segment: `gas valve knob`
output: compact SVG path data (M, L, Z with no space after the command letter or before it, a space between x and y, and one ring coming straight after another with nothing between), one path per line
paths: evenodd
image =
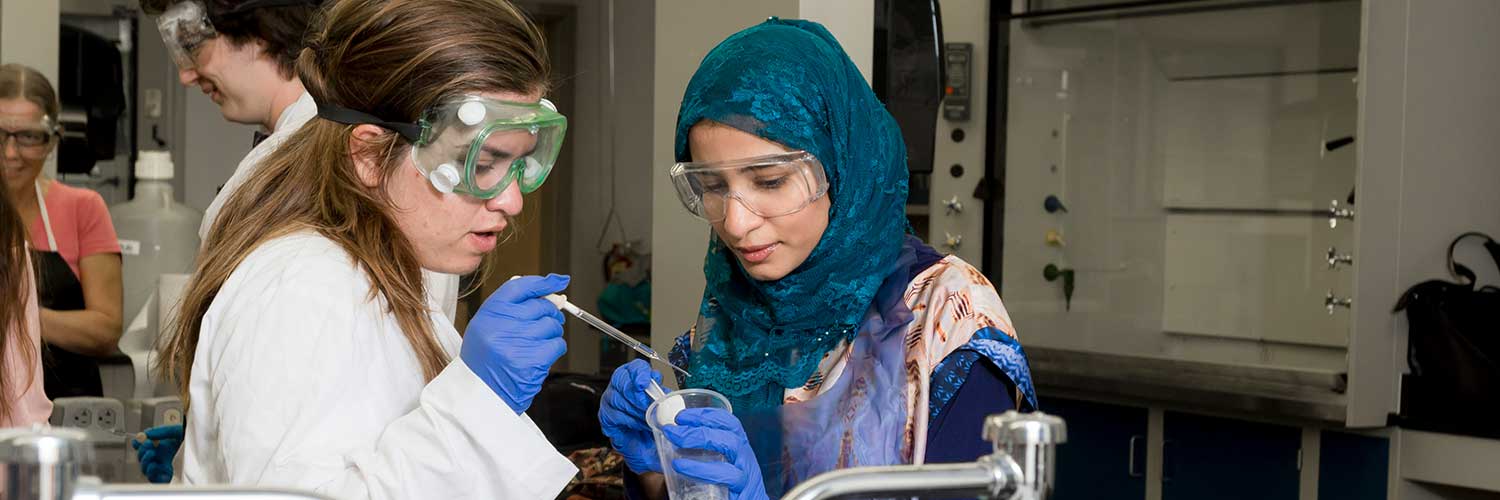
M951 251L957 251L960 247L963 239L962 234L956 235L944 232L945 236L944 246L948 248Z
M1335 247L1329 247L1326 254L1328 269L1332 270L1337 268L1340 264L1347 265L1353 265L1353 259L1352 255L1346 254L1339 254Z
M1335 296L1331 290L1327 292L1325 299L1325 306L1329 315L1334 314L1335 308L1340 308L1348 309L1352 308L1352 298L1339 298Z
M1338 200L1331 200L1328 212L1328 221L1331 229L1336 228L1339 220L1353 220L1355 214L1352 209L1344 208L1340 208Z
M954 215L963 212L963 204L956 195L950 199L942 201L946 209L946 213L949 215Z

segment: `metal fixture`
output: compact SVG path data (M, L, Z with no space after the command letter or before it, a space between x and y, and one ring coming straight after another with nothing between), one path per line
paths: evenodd
M84 465L93 463L93 451L84 432L74 429L36 426L31 428L13 428L0 431L0 498L11 500L330 500L325 496L282 489L104 484L98 477L82 475Z
M1349 254L1338 254L1335 247L1329 247L1326 254L1326 259L1330 270L1337 268L1339 264L1349 265L1353 265L1353 257Z
M963 212L963 205L958 196L956 195L951 198L942 202L946 208L947 215L953 215Z
M1335 296L1331 290L1327 292L1325 299L1325 306L1329 315L1333 315L1335 308L1341 307L1347 309L1352 308L1352 298L1339 298Z
M1066 442L1066 429L1063 419L1038 412L1023 414L1013 410L985 418L983 437L993 444L994 452L972 463L915 465L849 468L825 473L805 481L786 495L782 500L823 500L849 498L913 497L918 498L957 498L976 497L989 500L1044 500L1052 493L1055 476L1054 465L1056 445Z
M1347 220L1353 220L1355 215L1354 210L1345 208L1341 209L1338 200L1331 200L1329 208L1327 212L1329 225L1331 229L1336 228L1340 219Z

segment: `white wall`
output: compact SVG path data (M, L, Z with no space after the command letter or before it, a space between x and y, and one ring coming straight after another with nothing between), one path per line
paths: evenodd
M614 0L614 87L613 106L609 92L609 2L566 0L543 0L536 3L573 6L576 10L575 73L556 76L572 80L575 95L557 97L574 99L567 140L572 150L571 196L567 249L562 251L572 277L568 293L581 307L597 311L596 302L606 283L602 271L602 261L611 244L618 242L635 242L648 251L652 243L651 188L653 129L647 125L653 104L652 72L655 42L655 12L653 0ZM570 343L567 370L588 373L597 370L599 358L597 337L589 333ZM605 228L612 202L618 221ZM576 321L568 327L571 332L588 329Z
M729 35L773 16L795 18L803 15L825 23L868 77L873 51L873 2L861 0L766 0L757 2L682 0L658 0L656 12L656 42L654 76L652 187L654 191L652 208L653 250L652 344L659 352L666 352L674 338L688 329L695 320L703 289L702 263L706 250L708 226L683 210L669 181L665 167L674 161L673 142L679 105L688 80L709 50Z
M0 0L0 63L21 63L39 71L55 84L58 80L59 60L59 18L60 12L58 0ZM44 169L46 175L56 177L55 155L47 163Z
M224 119L217 105L196 88L183 89L185 106L183 134L182 158L175 158L177 171L184 179L185 192L183 196L184 204L203 212L211 203L221 185L225 183L251 148L257 127L232 123Z
M873 57L873 43L874 9L872 0L800 0L800 18L819 22L829 29L838 39L840 43L853 60L867 82L871 80Z

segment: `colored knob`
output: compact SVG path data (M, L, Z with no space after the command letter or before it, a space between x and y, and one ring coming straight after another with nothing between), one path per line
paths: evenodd
M1048 230L1045 236L1045 241L1047 245L1055 247L1062 247L1066 245L1060 233L1056 230Z
M1068 213L1067 209L1056 195L1048 195L1044 201L1044 209L1049 213L1055 213L1059 212Z
M1043 271L1044 277L1048 282L1056 281L1060 276L1063 281L1063 289L1065 300L1065 306L1066 310L1071 310L1071 297L1073 294L1075 286L1075 274L1072 269L1064 268L1060 268L1054 264L1048 264Z

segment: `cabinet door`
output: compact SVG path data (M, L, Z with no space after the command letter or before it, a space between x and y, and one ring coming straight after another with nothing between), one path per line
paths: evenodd
M1235 500L1296 500L1299 496L1300 473L1298 463L1302 432L1298 428L1170 412L1166 412L1164 423L1164 462L1162 500L1193 500L1202 499Z
M1099 499L1104 500L1139 500L1144 499L1148 418L1146 409L1064 399L1042 399L1040 403L1042 411L1065 418L1068 441L1058 447L1056 462L1056 490L1052 498L1059 500Z
M1319 500L1386 500L1390 445L1388 438L1352 434L1325 430L1321 435L1318 495Z

